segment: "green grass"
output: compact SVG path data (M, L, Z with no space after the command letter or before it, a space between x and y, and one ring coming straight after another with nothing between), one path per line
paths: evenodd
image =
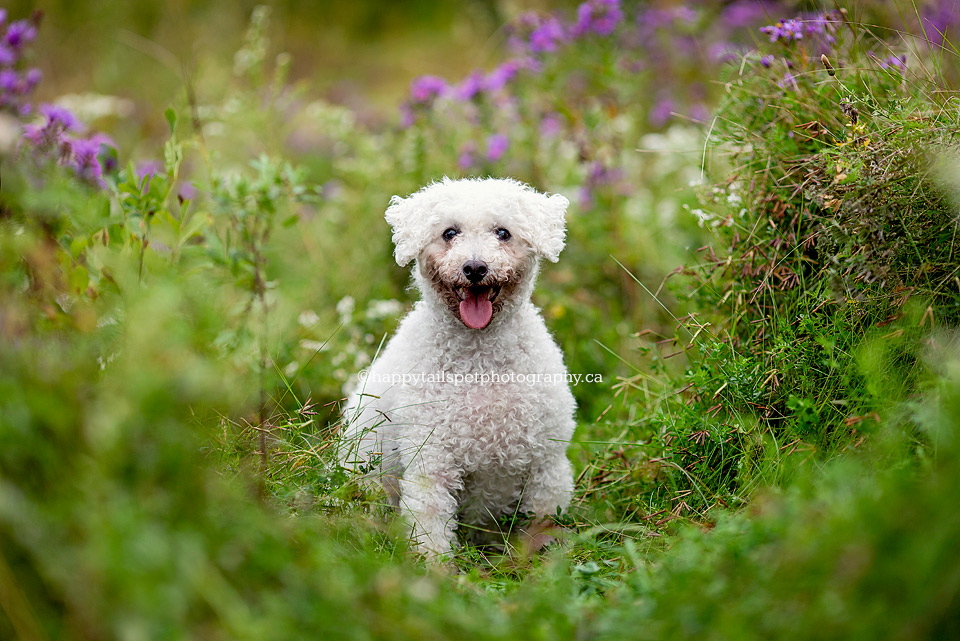
M261 58L203 111L222 134L198 137L183 104L170 113L164 168L147 181L134 165L115 173L107 190L91 189L57 165L0 156L0 639L214 639L647 638L953 638L960 627L960 566L957 561L960 424L960 297L956 269L956 98L935 86L950 79L948 51L932 73L910 65L905 77L881 69L867 53L882 46L866 28L845 33L832 54L834 77L800 44L768 46L779 58L769 69L753 54L729 68L705 152L640 154L630 145L650 142L630 101L645 88L610 89L608 112L571 101L571 120L605 125L595 144L650 188L622 196L612 185L596 190L594 206L571 212L569 245L558 266L546 266L536 298L575 372L603 372L606 384L577 387L580 425L569 452L577 473L576 493L558 544L533 557L512 549L461 547L449 568L427 567L410 551L403 526L378 495L336 464L333 451L345 381L370 361L412 298L407 274L393 265L383 204L454 161L457 149L435 131L466 135L442 115L407 130L367 128L343 108L300 100ZM571 195L586 165L552 142L517 153L509 165L531 181L554 158L544 182ZM528 107L558 95L559 79L582 54L604 71L595 82L623 82L601 43L524 85ZM324 151L298 164L278 137L301 118L319 127ZM686 187L702 156L712 184ZM204 188L193 201L177 198L187 178ZM780 87L788 58L794 62L795 88ZM525 517L515 514L500 525L511 534ZM692 130L674 129L684 145Z

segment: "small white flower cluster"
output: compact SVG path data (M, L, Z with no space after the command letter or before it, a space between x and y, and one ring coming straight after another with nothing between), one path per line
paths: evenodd
M319 352L333 352L325 357L332 368L333 378L341 383L348 383L351 373L369 366L377 349L385 320L397 318L404 312L404 304L397 300L371 300L361 314L357 314L357 301L350 295L340 298L335 307L339 329L334 337L321 335L321 317L313 310L305 310L298 315L298 323L307 335L299 341L298 346L305 354L304 359L293 360L284 367L284 375L295 376L300 368L300 360L310 360Z
M743 197L740 192L740 187L738 183L732 182L725 188L717 186L712 187L706 196L702 196L701 200L725 205L732 209L739 207L737 215L740 219L747 213L747 209L743 207ZM723 216L717 213L698 208L692 209L687 205L683 205L684 209L688 211L696 217L698 224L701 228L707 225L713 228L717 227L729 220L729 216ZM692 182L690 186L695 186Z

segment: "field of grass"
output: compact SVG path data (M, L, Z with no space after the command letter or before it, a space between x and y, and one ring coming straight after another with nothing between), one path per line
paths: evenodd
M0 17L0 639L583 639L772 638L939 639L960 637L960 462L960 307L958 50L960 10L952 1L854 2L841 7L755 1L654 3L589 0L583 4L413 3L405 10L294 6L179 2L163 13L148 3L51 4L43 17L16 3ZM575 374L601 374L603 383L577 385L578 429L569 450L577 485L558 543L535 557L462 545L449 568L428 567L409 549L405 526L333 456L344 395L415 298L406 272L395 265L383 212L389 200L442 176L509 175L570 198L567 247L557 265L545 265L534 297Z

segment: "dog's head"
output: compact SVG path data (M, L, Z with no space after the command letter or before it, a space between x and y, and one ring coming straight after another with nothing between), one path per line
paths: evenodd
M521 183L510 179L475 179L453 180L445 178L405 198L394 196L386 213L386 220L392 226L396 261L402 267L416 260L415 276L424 296L432 294L462 323L471 329L483 329L499 314L514 308L516 303L529 295L541 256L555 263L564 245L567 199L559 195L544 195Z

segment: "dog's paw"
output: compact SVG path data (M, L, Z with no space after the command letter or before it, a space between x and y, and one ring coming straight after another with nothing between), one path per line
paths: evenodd
M557 542L561 529L554 522L549 519L536 519L527 526L520 529L519 534L517 547L523 556L532 556L544 548Z

